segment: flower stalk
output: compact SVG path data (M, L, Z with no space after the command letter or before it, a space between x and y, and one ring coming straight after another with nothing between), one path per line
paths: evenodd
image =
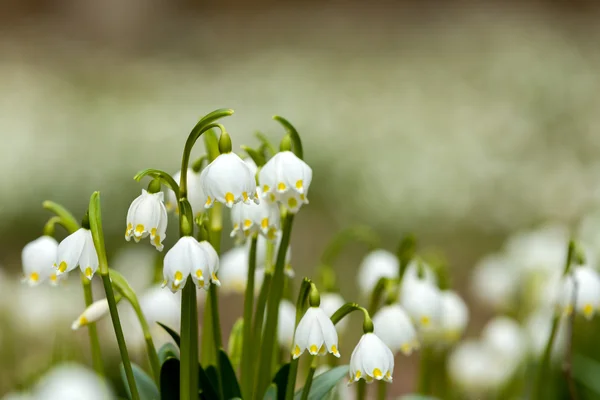
M249 254L247 280L247 284L245 293L243 317L244 322L243 327L243 341L241 367L242 390L245 398L250 398L252 390L252 356L251 352L252 334L252 324L251 324L254 305L254 290L255 282L256 260L257 236L252 236Z

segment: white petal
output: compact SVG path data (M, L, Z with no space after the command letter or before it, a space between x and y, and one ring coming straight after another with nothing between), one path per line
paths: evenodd
M416 331L407 312L398 304L383 306L373 317L374 329L374 333L394 352L402 351L405 354L410 354L414 348L418 347L417 335Z
M387 251L380 249L371 252L365 256L359 267L359 271L357 275L358 282L357 282L362 294L367 295L371 293L377 283L383 276L392 279L396 279L398 276L399 265L397 257L393 254Z
M26 282L33 286L42 282L49 278L56 270L52 267L56 261L58 246L57 241L52 237L45 235L27 244L22 251L22 262L24 277Z
M88 279L91 279L98 268L99 263L97 254L93 240L91 232L92 231L86 230L87 232L85 239L85 244L82 252L79 259L79 265L81 270Z
M319 312L317 314L318 319L322 332L324 342L328 352L333 354L337 357L340 357L338 346L338 337L336 329L333 323L327 314L322 310L324 309L318 308Z
M81 228L69 236L68 236L59 244L57 254L56 265L58 270L57 273L59 275L63 273L71 271L77 267L79 260L84 248L89 230Z
M175 245L169 250L165 256L163 270L164 286L168 286L171 291L175 292L182 289L185 285L187 278L190 274L192 264L190 246L197 245L197 241L193 237L187 236L185 237L181 237Z

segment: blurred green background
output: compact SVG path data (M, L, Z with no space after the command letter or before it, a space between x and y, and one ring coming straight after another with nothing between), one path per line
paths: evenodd
M235 146L256 144L253 134L258 129L277 142L283 131L271 118L274 113L287 117L302 133L306 160L314 170L309 206L301 210L293 236L293 264L299 274L312 274L328 238L342 227L367 223L383 236L386 246L392 250L403 233L414 231L423 247L443 252L452 268L454 284L467 297L468 271L482 255L496 250L510 233L551 220L574 227L600 203L600 95L600 27L594 2L456 3L432 2L242 2L142 1L8 0L0 8L0 169L4 170L0 193L1 314L11 323L1 325L0 394L27 385L51 360L58 343L87 345L85 332L70 333L70 322L82 311L79 285L73 280L64 292L45 287L26 290L19 285L21 248L39 235L48 215L40 206L45 198L60 202L81 217L92 191L101 190L110 256L117 256L121 247L135 246L122 240L128 205L143 187L132 180L134 173L149 166L176 172L186 136L198 117L223 106L237 110L225 123ZM336 266L342 277L342 294L349 300L355 300L355 272L364 250L352 248ZM394 395L412 390L415 359L399 359ZM490 313L473 305L471 331L476 332ZM224 322L229 327L238 315L225 315ZM171 230L165 247L172 245L175 232ZM241 305L237 297L223 300Z

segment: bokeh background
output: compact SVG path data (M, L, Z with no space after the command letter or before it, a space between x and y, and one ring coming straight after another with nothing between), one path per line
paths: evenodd
M563 224L576 233L581 221L600 205L600 26L595 2L474 2L244 1L90 0L4 0L0 6L0 214L1 312L6 322L0 326L0 394L29 386L57 357L89 361L85 331L71 333L69 324L82 310L77 279L62 288L19 286L21 248L39 235L48 215L40 206L45 198L60 202L81 217L92 191L101 190L110 256L140 291L149 283L153 274L135 266L153 264L153 251L122 255L135 245L122 241L126 208L142 187L131 179L136 172L149 166L176 172L186 136L199 117L216 108L235 108L236 114L224 122L235 146L257 143L252 133L259 131L278 142L283 130L270 118L274 113L287 117L302 133L306 160L314 169L310 205L301 210L293 237L293 265L300 275L313 273L328 239L338 230L354 224L368 224L383 237L386 248L393 249L404 233L414 232L422 248L442 253L451 267L454 285L469 301L473 311L469 332L477 332L491 314L470 300L469 271L483 255L498 250L506 238L517 231L548 222ZM355 272L365 249L349 248L336 267L341 275L342 294L349 300L355 299ZM414 386L416 358L399 359L393 394L409 393ZM229 328L238 316L225 314L224 325ZM105 358L118 361L115 344ZM241 299L234 296L223 300L239 307ZM172 244L176 231L170 231L166 248ZM111 326L104 320L109 343Z

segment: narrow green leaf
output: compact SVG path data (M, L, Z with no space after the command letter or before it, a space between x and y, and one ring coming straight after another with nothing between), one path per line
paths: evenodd
M199 390L202 394L201 398L209 400L218 399L219 397L218 393L213 384L218 382L216 373L217 373L215 366L209 366L206 370L199 364Z
M181 343L180 335L171 328L159 322L156 323L163 328L173 339L177 345L179 348L180 346L180 341Z
M134 378L139 394L142 400L160 400L160 395L159 391L151 377L140 367L133 363L131 365L132 367ZM127 380L122 362L119 367L121 376L127 391L128 398L132 399Z
M348 372L350 366L346 365L342 365L334 368L314 378L308 397L309 400L319 400L324 398L339 382ZM302 389L299 389L294 396L294 400L300 400L302 396Z
M160 375L160 384L161 400L178 400L180 397L180 389L179 385L180 375L180 361L176 358L170 358L166 359L162 364Z
M174 358L179 359L179 350L173 343L167 342L169 343L166 343L159 349L158 354L159 361L161 365L169 358Z
M221 349L219 351L219 356L221 372L221 376L223 388L223 399L230 399L236 397L241 397L241 392L234 369L226 353Z
M228 344L228 352L231 363L234 369L235 370L239 368L241 361L243 342L243 327L244 323L243 318L239 318L234 325L230 334Z
M277 386L277 400L285 400L285 398L288 382L290 370L290 363L286 363L278 370L273 379L273 383Z
M278 398L278 390L276 385L275 384L271 384L268 388L263 398L263 400L277 400Z

